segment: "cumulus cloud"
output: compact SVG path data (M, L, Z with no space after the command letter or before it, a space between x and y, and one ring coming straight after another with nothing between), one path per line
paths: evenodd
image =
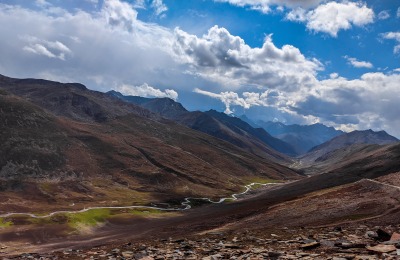
M386 33L385 33L381 35L384 39L389 39L394 40L398 43L397 44L394 48L394 53L399 53L400 51L400 32L388 32Z
M400 102L400 90L399 86L400 78L400 74L366 73L359 79L349 80L342 77L320 81L315 87L313 92L308 96L306 100L297 103L293 108L296 112L305 115L310 115L317 116L320 120L338 124L351 125L355 128L364 129L370 128L377 129L385 129L392 133L399 135L400 133L397 128L400 126L400 120L398 116L400 109L397 104Z
M18 6L0 4L0 24L10 24L14 26L0 26L0 33L8 41L0 41L0 63L1 73L16 77L33 77L64 81L82 82L90 88L108 90L110 86L116 86L125 83L133 85L139 85L145 82L153 86L164 88L169 85L186 86L187 76L181 73L180 63L175 61L172 45L174 36L172 30L153 24L145 23L137 19L136 10L126 2L122 2L115 0L108 0L99 3L99 10L91 13L80 10L65 11L56 16L42 9L34 10Z
M126 2L122 2L118 0L105 0L103 7L103 13L108 23L114 26L122 26L131 31L132 31L135 23L137 19L137 12L130 4Z
M215 26L210 29L206 35L199 37L187 33L179 29L175 29L175 39L174 50L179 59L190 66L189 72L207 79L216 82L233 87L238 87L244 85L273 88L281 88L290 91L296 89L300 85L307 85L312 84L315 80L316 71L322 69L322 65L317 59L307 59L296 47L289 45L285 45L281 48L276 47L273 42L271 35L266 37L262 48L253 48L246 44L242 38L232 35L224 28Z
M263 13L268 13L271 11L271 7L275 6L279 9L282 9L282 7L286 7L291 8L297 7L308 8L316 6L325 0L300 0L302 1L296 0L213 0L216 2L225 2L235 6L244 7L259 11Z
M188 86L205 86L195 92L223 101L226 106L226 112L233 112L236 105L252 110L264 107L297 117L303 118L308 122L322 122L343 128L370 128L385 129L400 136L399 107L400 73L393 71L387 74L377 73L364 74L360 79L348 80L333 72L329 79L322 81L318 80L318 71L324 68L318 60L307 57L294 46L286 45L278 48L274 43L271 35L266 37L261 47L250 47L242 38L232 35L228 30L215 26L202 36L193 35L179 29L173 31L161 26L140 21L134 6L125 1L108 0L99 2L97 11L89 12L75 9L71 11L64 10L55 15L42 8L29 9L18 6L0 4L0 24L12 24L13 26L0 26L0 34L8 41L0 41L0 64L1 74L17 77L33 77L64 81L82 82L90 88L107 91L112 87L126 94L135 95L178 98L177 91L188 91ZM395 40L400 46L400 32L385 33L382 38ZM308 10L303 13L307 19ZM173 85L176 90L168 88Z
M389 74L377 73L366 73L358 79L350 80L340 77L336 74L332 75L330 79L319 81L310 89L305 92L300 90L295 93L290 93L273 90L269 90L262 92L245 92L241 93L229 91L219 93L215 93L197 89L197 93L221 100L226 106L225 113L233 113L235 105L248 109L255 106L271 107L271 109L277 109L290 115L294 118L301 117L307 122L321 122L342 129L384 129L393 134L399 136L400 120L398 116L400 112L398 104L400 101L400 74L396 73ZM301 96L305 98L295 98Z
M146 97L154 97L161 98L165 97L170 98L176 101L178 100L178 93L174 90L170 89L166 89L163 91L159 89L155 88L151 86L146 83L143 84L139 86L132 86L124 84L116 88L116 90L124 94L125 95L137 96Z
M283 97L283 93L277 90L271 90L269 89L261 93L253 92L243 92L240 96L237 92L230 91L215 93L208 91L203 90L196 88L193 92L200 94L219 100L226 106L225 113L230 114L235 113L231 106L239 106L245 109L249 109L254 106L273 107L281 107L283 111L286 109L285 107L287 100Z
M344 56L344 57L348 62L351 65L356 68L373 68L373 64L369 62L365 61L360 61L355 58L350 57L348 56Z
M379 20L385 20L389 18L390 18L390 14L389 14L388 10L384 10L380 12L379 12L377 17L378 17Z
M329 34L333 37L337 37L338 32L341 30L347 30L354 26L363 26L372 23L374 20L374 11L361 2L344 2L340 3L336 2L328 2L328 3L319 5L319 6L312 10L308 11L302 8L297 8L288 13L286 17L287 20L306 23L307 30L308 29L315 32L321 32Z

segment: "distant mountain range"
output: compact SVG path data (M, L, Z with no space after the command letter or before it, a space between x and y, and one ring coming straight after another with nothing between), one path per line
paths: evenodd
M332 127L328 127L322 124L304 125L293 124L291 125L286 125L280 122L270 122L258 121L257 124L265 129L269 133L273 136L291 144L297 155L305 154L311 149L316 146L321 144L337 136L343 134L343 131L337 130Z
M301 156L316 149L319 150L319 146L331 140L336 137L344 136L336 140L344 140L346 135L343 131L317 123L312 125L297 125L299 124L286 125L280 122L272 122L258 121L255 123L244 115L237 117L213 110L203 112L199 111L189 112L180 103L168 98L147 98L132 96L125 96L118 92L110 90L107 94L122 100L135 104L163 117L174 121L196 130L200 131L229 142L249 152L261 157L272 159L280 163L286 164L290 162L290 159L282 154L290 156ZM357 138L353 138L353 134L343 142L347 143L382 144L376 141L380 138L371 136L371 131L360 132ZM381 133L380 136L389 142L397 139L389 135L385 136ZM334 147L318 152L321 154L334 150ZM343 147L338 144L338 149ZM332 143L327 146L331 147Z

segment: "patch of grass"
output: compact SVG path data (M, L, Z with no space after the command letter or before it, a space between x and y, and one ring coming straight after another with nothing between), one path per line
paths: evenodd
M155 209L133 209L128 212L136 216L142 216L144 217L155 214L162 214L163 212L163 211Z
M254 176L255 177L250 177L245 179L246 182L248 182L248 184L253 183L270 184L268 183L280 183L285 182L281 180L277 180L266 178Z
M13 225L13 222L11 221L7 221L3 218L0 218L0 228L5 228L9 227Z
M97 225L106 221L106 219L110 217L111 215L110 209L93 209L85 212L77 213L70 213L66 214L68 221L67 221L70 226L76 228L82 226L90 226L92 227Z

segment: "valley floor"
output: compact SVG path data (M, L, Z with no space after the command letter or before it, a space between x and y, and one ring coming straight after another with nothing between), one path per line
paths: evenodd
M146 260L157 259L338 259L400 259L400 212L398 198L400 194L398 172L374 180L364 179L357 182L306 194L294 199L287 195L279 197L296 188L296 183L267 186L255 193L251 193L237 202L217 205L206 205L189 210L183 214L158 217L142 215L135 218L120 218L108 220L105 225L86 230L82 227L82 233L68 236L56 229L57 225L34 229L18 230L11 232L0 232L0 258L7 259L138 259Z
M352 259L364 260L375 259L400 259L400 253L399 244L400 234L393 232L400 229L400 225L377 226L372 223L367 224L349 225L321 228L308 228L294 229L286 227L254 233L244 230L238 233L224 232L211 232L187 237L183 235L164 239L157 238L140 241L127 241L123 243L99 246L88 249L68 249L49 253L37 254L26 253L18 256L3 259L137 259L147 260L162 259L201 259L205 260L224 259L333 259L337 260ZM382 240L390 240L385 242Z

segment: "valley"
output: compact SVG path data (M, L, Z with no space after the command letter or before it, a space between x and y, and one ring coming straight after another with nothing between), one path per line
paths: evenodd
M386 239L364 235L382 230L391 236L400 232L398 220L400 216L400 145L399 140L383 131L376 132L369 130L346 133L321 125L304 127L267 124L276 130L273 135L258 124L212 110L206 111L187 111L181 104L166 98L147 99L125 96L115 91L106 93L91 90L78 83L66 83L37 79L19 79L0 76L0 180L0 257L7 259L81 259L92 258L103 259L182 259L192 258L221 259L241 256L277 259L327 259L331 256L353 259L360 255L376 258L397 259L398 237ZM387 252L376 251L375 247L391 246ZM318 135L311 148L308 139ZM308 143L300 149L301 143Z

